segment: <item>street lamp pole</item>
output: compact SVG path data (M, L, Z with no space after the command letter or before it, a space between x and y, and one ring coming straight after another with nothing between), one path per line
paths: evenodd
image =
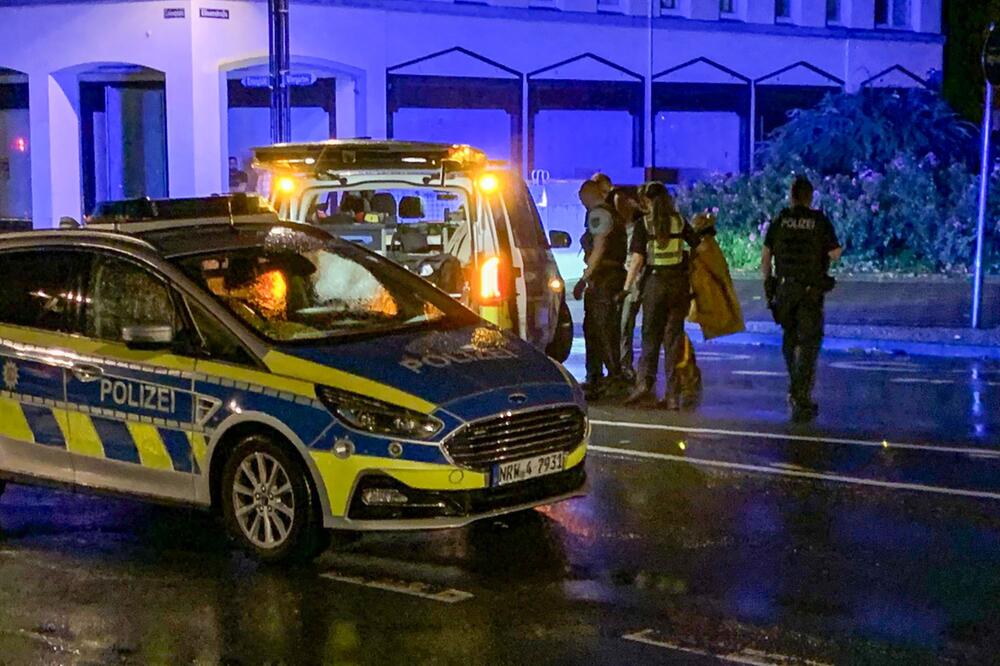
M289 29L289 0L268 0L269 34L270 114L272 143L284 143L290 141L291 123L291 107L288 77L290 70Z
M652 80L654 68L654 30L653 26L654 4L657 0L649 0L647 10L647 74L645 78L644 95L644 114L645 118L643 143L645 158L646 172L643 179L648 180L653 179L656 165L655 158L655 150L654 133L655 119L653 115L653 84Z
M976 245L973 269L973 284L971 326L975 329L981 327L981 315L983 295L983 263L987 209L992 162L991 144L993 109L994 86L1000 84L1000 34L995 31L995 24L990 24L982 55L982 64L986 83L985 91L984 114L982 128L982 147L979 194L976 233Z

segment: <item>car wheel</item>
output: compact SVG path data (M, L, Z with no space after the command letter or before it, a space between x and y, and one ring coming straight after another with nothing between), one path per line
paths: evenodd
M6 482L0 480L0 496L2 496L3 495L6 488Z
M573 340L573 325L571 313L566 303L562 302L560 307L558 321L556 331L552 341L546 349L546 353L552 358L560 363L564 362L568 359L571 352Z
M266 435L252 435L243 439L234 449L226 460L219 490L223 520L232 539L255 558L265 562L302 561L311 559L323 551L329 543L329 535L322 528L320 509L314 498L311 481L303 464L284 447Z

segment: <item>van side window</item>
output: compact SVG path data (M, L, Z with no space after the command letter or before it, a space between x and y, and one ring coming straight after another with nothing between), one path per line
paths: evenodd
M255 360L238 339L200 305L192 300L188 299L189 308L194 324L204 343L204 348L211 360L225 362L247 366L256 366Z
M548 248L548 243L538 211L527 187L521 178L513 176L507 180L507 187L502 188L504 202L510 221L515 244L519 248Z
M83 295L83 278L86 273L87 254L65 250L30 250L0 254L0 322L56 332L79 333L78 319Z
M178 327L177 311L167 285L146 268L121 258L108 255L96 255L91 272L84 305L84 335L103 340L119 342L123 340L122 332L124 328L134 326L170 326L176 331Z

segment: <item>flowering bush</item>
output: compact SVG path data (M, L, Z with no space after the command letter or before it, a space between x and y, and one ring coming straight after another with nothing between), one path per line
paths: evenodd
M765 227L787 203L789 186L796 174L807 175L816 187L815 205L831 218L845 251L841 267L849 271L968 272L974 252L978 179L966 158L968 132L941 104L926 97L931 93L922 92L906 99L914 128L899 122L900 100L880 106L871 102L869 95L845 95L829 98L818 110L797 113L787 126L777 131L761 156L766 160L760 170L750 175L720 176L679 189L679 206L689 214L708 208L718 208L718 240L734 269L757 268ZM795 153L791 145L821 126L818 113L842 117L848 109L850 118L873 113L855 146L851 127L833 122L829 127L841 134L824 142L811 142L809 149ZM993 171L987 235L987 265L996 273L1000 264L1000 170ZM887 146L897 148L912 144L920 150L901 149L890 155L884 152ZM817 153L817 145L826 147L830 154ZM851 169L843 166L846 158L854 159ZM945 149L944 158L929 147ZM931 106L921 112L917 102ZM881 127L882 137L877 134L871 127Z

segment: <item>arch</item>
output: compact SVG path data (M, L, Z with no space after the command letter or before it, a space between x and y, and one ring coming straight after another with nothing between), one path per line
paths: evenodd
M883 70L863 81L860 85L861 88L925 88L929 85L927 81L901 65L897 64Z
M0 180L0 230L24 229L30 225L32 214L32 199L29 102L28 75L23 72L8 68L0 67L0 158L6 176Z
M700 178L710 173L743 171L748 168L750 159L750 133L752 128L751 93L751 78L704 56L700 56L663 70L654 75L652 88L653 137L656 167L666 170L667 178L683 181Z
M494 157L505 158L520 164L523 141L523 74L515 69L461 46L455 46L391 66L386 69L386 131L389 138L469 143L485 150Z
M763 139L774 130L787 122L788 115L792 110L810 108L818 104L827 94L844 90L844 80L806 61L798 61L755 79L754 83L755 99L755 140Z
M364 133L365 71L340 61L294 53L290 58L292 66L290 80L292 111L292 139L298 141L323 140L356 136ZM249 176L250 148L270 144L270 121L269 60L267 55L261 54L228 61L220 64L220 108L222 135L220 162L223 170L223 183L229 183L231 189L241 189L242 179L238 173L229 171L229 160L236 157L238 170Z
M532 71L527 76L528 169L542 168L557 178L586 177L598 170L607 171L615 181L632 182L641 179L644 155L645 107L645 77L619 64L590 52L585 52Z

